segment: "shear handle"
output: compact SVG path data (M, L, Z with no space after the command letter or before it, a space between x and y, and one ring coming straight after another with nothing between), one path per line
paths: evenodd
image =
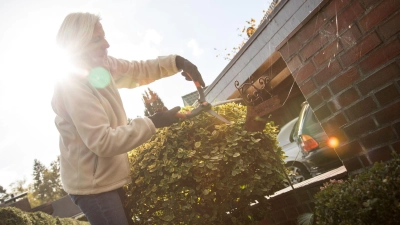
M194 83L196 87L199 94L199 102L201 103L205 102L205 98L204 91L199 82L194 80L193 79L191 75L187 72L185 72L192 80Z
M203 111L210 109L211 109L211 105L205 101L205 98L204 91L199 82L198 81L194 81L192 77L189 73L186 72L186 73L193 81L197 89L199 96L198 102L199 100L200 105L190 112L185 114L181 113L177 113L176 116L176 117L184 119L187 119L192 118L198 115Z

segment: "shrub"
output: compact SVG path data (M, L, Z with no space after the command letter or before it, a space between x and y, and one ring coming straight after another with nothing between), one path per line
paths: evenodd
M128 206L131 210L131 216L140 224L249 224L253 221L264 218L261 212L251 212L250 203L257 201L261 204L265 202L264 196L272 194L282 186L283 176L280 169L283 165L283 153L276 143L277 128L268 122L263 132L248 132L243 130L246 114L246 106L231 103L212 108L219 114L231 121L232 125L222 124L218 120L207 113L203 113L196 117L188 120L184 120L168 128L158 129L156 135L148 142L130 152L132 184L127 186ZM189 106L183 110L190 110Z
M52 216L42 212L24 212L17 208L13 207L5 207L0 209L0 225L88 225L89 223L76 220L69 218L64 218L52 217Z
M28 215L19 209L14 207L6 207L4 208L0 208L0 225L15 225L28 224L32 224Z
M324 185L321 191L315 195L316 204L315 209L315 213L317 220L317 224L333 224L337 225L352 224L400 224L400 159L399 155L395 155L394 159L387 163L375 163L373 167L354 177L350 177L348 181L332 181Z

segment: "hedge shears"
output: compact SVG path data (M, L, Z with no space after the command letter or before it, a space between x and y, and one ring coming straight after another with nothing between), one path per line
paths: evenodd
M225 123L230 124L231 124L230 121L229 121L214 111L212 109L212 105L205 100L204 90L203 89L198 81L194 81L190 75L190 74L186 72L191 79L193 80L198 92L199 96L198 102L199 104L196 108L189 112L184 114L182 113L178 113L175 115L179 118L186 119L192 118L198 115L203 111L208 113Z

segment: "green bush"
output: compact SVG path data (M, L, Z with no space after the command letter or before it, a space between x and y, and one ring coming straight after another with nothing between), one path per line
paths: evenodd
M219 114L231 121L231 125L223 124L218 120L207 113L203 113L195 118L184 120L168 128L159 129L150 141L130 152L132 184L127 186L128 206L131 210L131 216L140 224L249 224L263 218L263 213L251 211L250 203L257 201L261 204L265 203L264 196L272 194L282 187L284 177L281 171L283 163L283 153L276 142L277 128L268 122L263 132L248 132L243 129L246 115L246 106L231 103L212 108Z
M394 155L394 159L387 163L375 163L373 167L361 173L354 177L350 177L348 181L332 181L324 186L320 192L315 195L316 204L315 209L315 213L317 220L317 224L353 225L354 224L400 224L400 159L399 155Z
M3 208L0 208L0 225L15 225L32 224L30 218L27 213L24 212L17 208L13 207L7 207Z
M52 217L52 216L42 212L24 212L17 208L13 207L5 207L0 209L0 225L88 225L89 223L76 220L69 218L64 218Z

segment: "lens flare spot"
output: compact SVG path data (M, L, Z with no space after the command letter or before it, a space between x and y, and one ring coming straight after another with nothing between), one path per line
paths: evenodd
M328 141L328 146L332 148L336 148L339 144L339 140L335 137L330 137Z
M111 78L110 73L105 68L101 67L97 67L97 68L92 69L89 74L89 82L96 88L103 88L110 84Z

